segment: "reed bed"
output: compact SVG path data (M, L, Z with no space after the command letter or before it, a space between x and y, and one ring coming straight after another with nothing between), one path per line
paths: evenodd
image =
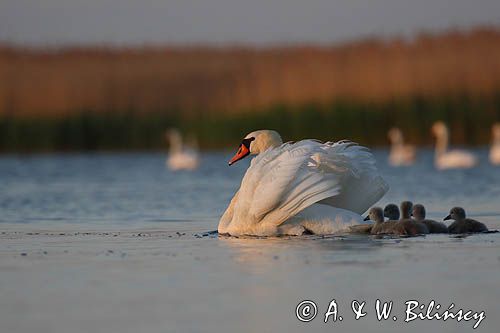
M409 141L427 145L431 140L428 129L432 121L441 119L451 124L454 142L462 144L482 144L488 142L490 123L499 120L500 66L500 31L495 28L480 28L469 31L453 31L438 35L421 34L412 40L393 39L389 40L370 39L337 45L310 45L260 48L239 46L227 47L164 47L154 46L133 48L101 47L70 47L47 49L34 49L5 45L0 47L0 151L31 150L157 149L164 146L163 135L165 128L175 126L198 137L202 148L216 148L235 143L245 132L257 128L276 128L287 138L314 137L324 139L350 138L367 144L381 145L386 143L386 129L396 124L404 129Z
M462 94L477 97L490 96L500 91L500 31L485 28L466 32L451 32L441 35L421 35L413 40L366 40L331 46L298 46L259 48L243 47L155 47L121 48L91 47L48 49L31 49L11 47L0 47L0 113L16 116L67 115L86 110L102 113L130 110L141 113L159 112L166 110L181 110L185 113L196 110L224 113L239 113L249 109L264 111L276 104L299 106L311 102L327 103L337 99L383 102L396 98L422 96L427 97Z

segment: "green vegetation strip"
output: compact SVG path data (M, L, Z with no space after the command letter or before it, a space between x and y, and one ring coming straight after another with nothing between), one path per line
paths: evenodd
M164 133L167 128L178 127L184 134L196 137L201 149L212 149L236 146L244 135L252 130L266 128L279 130L285 140L296 140L304 138L315 138L323 140L337 140L346 138L371 146L387 145L386 131L393 126L398 126L404 131L407 141L419 144L430 144L433 140L429 129L435 120L444 120L452 130L452 143L474 145L485 144L490 141L490 128L492 123L500 120L500 94L493 98L471 99L465 97L397 100L387 103L366 103L339 101L327 105L311 104L294 107L279 105L263 110L250 110L236 114L227 115L213 112L198 112L189 116L172 116L181 113L171 110L144 115L133 112L118 112L98 113L90 111L83 111L71 116L56 118L21 118L0 116L0 152L7 152L98 150L151 150L164 149L166 145Z

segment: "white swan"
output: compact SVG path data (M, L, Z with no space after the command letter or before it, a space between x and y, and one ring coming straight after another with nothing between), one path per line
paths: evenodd
M347 229L350 226L363 223L363 219L360 215L387 192L388 186L379 174L372 154L368 149L349 141L330 142L324 143L313 140L305 140L294 143L283 143L277 131L261 130L248 134L243 140L236 155L229 161L230 165L250 154L258 154L252 161L242 180L240 188L233 198L220 220L218 228L219 233L227 233L233 235L299 235L305 233L328 234Z
M477 158L472 153L461 150L447 150L449 133L447 127L443 122L439 121L432 126L432 131L436 137L435 160L435 164L436 168L440 169L465 168L471 168L477 164Z
M403 134L399 128L391 128L388 133L388 137L391 142L391 146L389 158L389 164L393 166L408 166L414 163L416 154L416 150L415 146L406 144L404 143Z
M168 167L172 170L193 170L197 168L199 164L199 157L197 152L194 147L185 147L182 140L180 133L175 129L171 129L166 132L166 137L169 142L170 146L169 154L166 163Z
M489 158L491 163L495 165L500 165L500 123L497 123L492 126L492 138L493 136L492 146L490 150Z

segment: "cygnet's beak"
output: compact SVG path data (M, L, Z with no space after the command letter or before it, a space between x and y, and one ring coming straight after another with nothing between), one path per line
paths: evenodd
M249 155L250 152L246 145L242 143L239 148L237 152L231 159L228 164L230 166L239 160L242 159L248 155Z
M443 219L444 221L449 220L451 219L451 215L452 214L448 215Z
M371 220L370 219L369 215L365 217L364 220L365 221Z

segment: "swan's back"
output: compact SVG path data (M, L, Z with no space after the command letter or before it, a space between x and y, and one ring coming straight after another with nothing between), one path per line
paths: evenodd
M404 145L396 147L392 147L390 151L389 160L390 165L395 166L407 166L411 165L415 162L416 152L416 147L409 145Z
M167 165L170 169L175 171L180 170L192 170L196 169L199 165L199 157L196 151L188 149L184 149L180 151L171 152L167 159Z
M477 159L475 155L469 152L462 150L451 150L436 156L435 162L437 169L462 168L470 168L474 167L477 163Z
M375 203L388 191L389 187L385 180L381 177L377 168L375 159L369 149L352 142L346 141L335 143L327 142L329 157L323 163L334 169L336 163L340 164L345 163L346 172L340 180L340 186L342 190L336 195L326 198L319 203L321 203L348 210L361 214L366 211Z

